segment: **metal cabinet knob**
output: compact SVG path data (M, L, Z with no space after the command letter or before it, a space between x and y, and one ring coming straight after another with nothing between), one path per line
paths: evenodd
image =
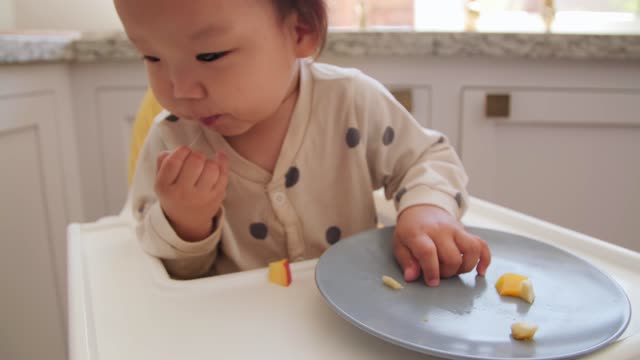
M510 115L510 94L487 94L485 104L485 116L488 118L508 118Z

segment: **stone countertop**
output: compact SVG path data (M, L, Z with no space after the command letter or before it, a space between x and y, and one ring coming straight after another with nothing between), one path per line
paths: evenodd
M368 32L330 31L323 54L330 56L358 57L362 56L451 57L477 57L543 59L603 60L640 61L640 35L549 34L535 33L497 33L372 31ZM123 31L99 33L62 32L44 33L30 32L8 33L0 33L0 64L54 63L75 62L83 63L128 61L137 60L140 56L125 36Z

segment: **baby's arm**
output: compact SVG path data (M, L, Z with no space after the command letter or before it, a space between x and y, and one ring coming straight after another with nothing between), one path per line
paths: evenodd
M445 136L439 132L422 127L393 97L380 83L364 75L355 79L353 92L355 115L361 132L365 135L367 163L374 188L384 187L387 199L394 199L394 204L399 212L413 205L431 204L442 208L456 218L460 218L466 209L467 203L466 187L468 178L459 158Z
M384 87L372 79L363 76L360 80L355 82L355 108L359 125L366 133L367 160L374 189L384 186L387 199L393 198L399 215L393 241L394 253L404 272L405 280L410 281L416 280L422 271L426 283L432 286L438 285L440 277L447 277L470 271L477 265L479 274L483 275L490 262L490 251L482 239L465 231L459 220L467 207L467 197L466 186L468 179L459 158L445 136L436 131L425 129L400 105Z
M221 237L223 210L219 205L209 217L204 210L200 216L192 216L194 222L190 222L188 214L182 217L179 215L187 210L179 205L195 195L182 191L172 191L171 185L176 183L178 175L182 170L191 151L185 147L171 153L162 136L162 124L154 124L144 144L138 160L132 187L132 204L138 238L144 250L151 255L161 259L171 276L185 279L198 277L206 274L215 260L217 253L217 247ZM207 230L195 223L203 223L197 219L208 217ZM190 166L198 166L198 156L193 156ZM164 201L160 201L157 190L162 194Z

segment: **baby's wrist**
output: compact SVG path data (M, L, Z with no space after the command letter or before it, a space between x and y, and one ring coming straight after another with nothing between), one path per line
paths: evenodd
M208 224L203 225L191 226L183 226L175 224L173 226L176 233L179 237L185 241L190 242L194 242L201 241L205 239L210 236L213 232L213 221L209 220Z
M189 242L195 242L204 240L212 234L214 229L215 218L195 219L192 218L184 221L171 219L170 217L166 217L176 233L182 240Z

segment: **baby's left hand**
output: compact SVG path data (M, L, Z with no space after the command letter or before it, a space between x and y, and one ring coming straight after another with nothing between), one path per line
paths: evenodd
M466 231L461 223L454 217L446 211L436 206L426 205L419 205L406 208L398 218L393 241L393 247L395 256L403 270L405 282L415 281L422 271L425 283L429 286L438 286L441 278L448 278L458 274L470 272L477 266L477 273L483 277L491 261L491 254L487 244L483 239Z

